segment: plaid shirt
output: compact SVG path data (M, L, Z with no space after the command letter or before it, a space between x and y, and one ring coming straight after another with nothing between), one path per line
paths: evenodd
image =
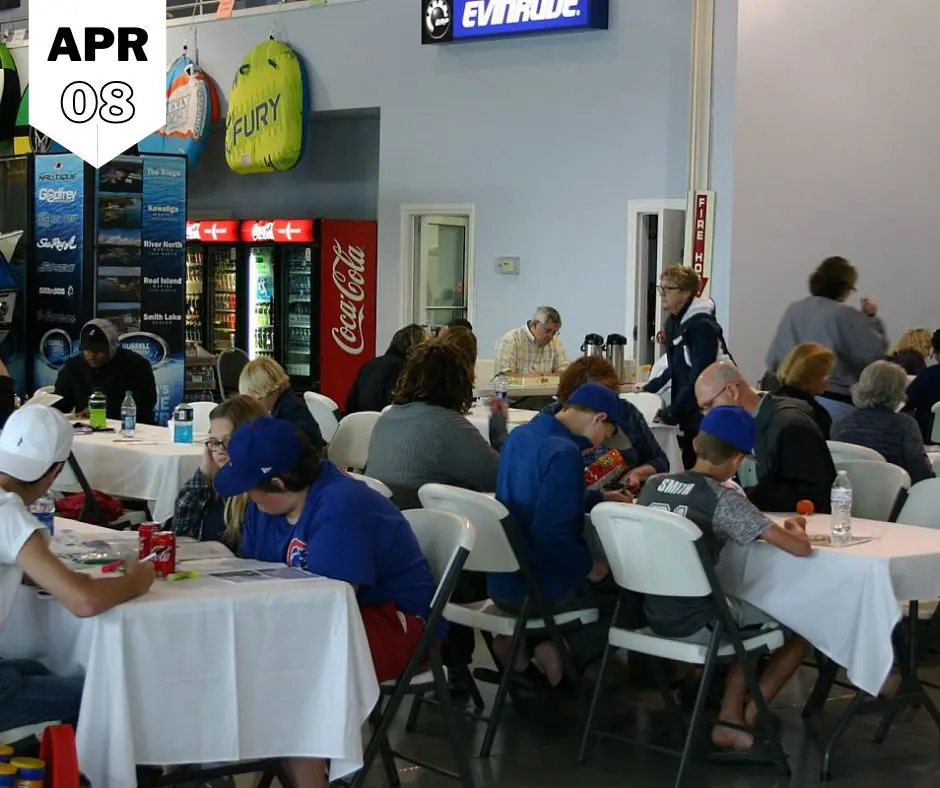
M199 469L184 485L179 491L176 501L172 526L174 533L179 536L191 537L197 540L201 538L205 510L216 495L211 483Z
M560 371L568 364L564 348L559 337L555 335L548 345L540 346L526 325L508 332L499 340L496 346L494 360L494 375L511 373L548 375Z

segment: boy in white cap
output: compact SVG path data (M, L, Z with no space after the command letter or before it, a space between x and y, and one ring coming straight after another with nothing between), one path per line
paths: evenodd
M74 615L81 617L94 616L148 591L155 577L152 563L128 565L123 577L98 579L70 570L51 552L43 534L44 528L26 508L49 489L70 455L74 430L61 413L44 405L22 407L11 416L0 434L0 629L5 624L25 573L37 586L46 590ZM80 704L83 678L53 676L40 662L0 660L0 731L53 720L77 721Z

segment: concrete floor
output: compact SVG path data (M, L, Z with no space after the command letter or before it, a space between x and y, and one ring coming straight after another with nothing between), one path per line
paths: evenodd
M589 785L593 788L671 786L678 760L672 756L612 740L594 740L586 767L575 764L581 726L571 700L553 697L532 699L527 718L521 718L509 704L491 757L485 761L475 757L483 732L482 723L462 722L466 749L474 754L471 763L478 786L544 787ZM940 786L940 733L923 711L902 713L883 745L871 744L878 716L856 717L836 752L831 785L921 788ZM847 690L835 688L821 716L805 725L799 711L815 680L815 670L802 669L771 707L782 723L783 745L789 756L792 776L782 778L772 766L696 764L686 784L698 787L809 787L826 784L820 781L820 742L828 735L850 696ZM658 695L631 690L628 683L623 683L605 697L603 713L609 721L612 714L621 730L667 744L668 728ZM406 734L403 729L408 700L391 734L392 746L453 769L450 746L442 729L443 721L438 709L426 707L415 734ZM402 785L424 788L452 787L459 784L403 762L399 764ZM386 785L380 760L369 775L369 788ZM922 677L940 684L940 666L925 668ZM489 703L493 690L484 684L484 697Z

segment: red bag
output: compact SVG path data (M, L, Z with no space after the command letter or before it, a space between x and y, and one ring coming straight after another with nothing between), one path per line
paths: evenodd
M45 764L45 773L44 788L79 788L80 782L77 754L73 729L71 725L57 725L47 727L43 732L40 748L40 758Z
M124 507L121 501L99 491L93 491L94 499L101 514L100 518L95 515L92 509L85 521L94 524L105 525L118 519L124 512ZM85 504L85 493L75 493L59 499L56 504L57 514L65 519L79 520Z

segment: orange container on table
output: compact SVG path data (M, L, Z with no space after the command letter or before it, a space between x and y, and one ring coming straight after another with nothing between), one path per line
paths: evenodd
M806 517L813 515L816 510L812 501L804 499L798 502L796 508L796 514Z

